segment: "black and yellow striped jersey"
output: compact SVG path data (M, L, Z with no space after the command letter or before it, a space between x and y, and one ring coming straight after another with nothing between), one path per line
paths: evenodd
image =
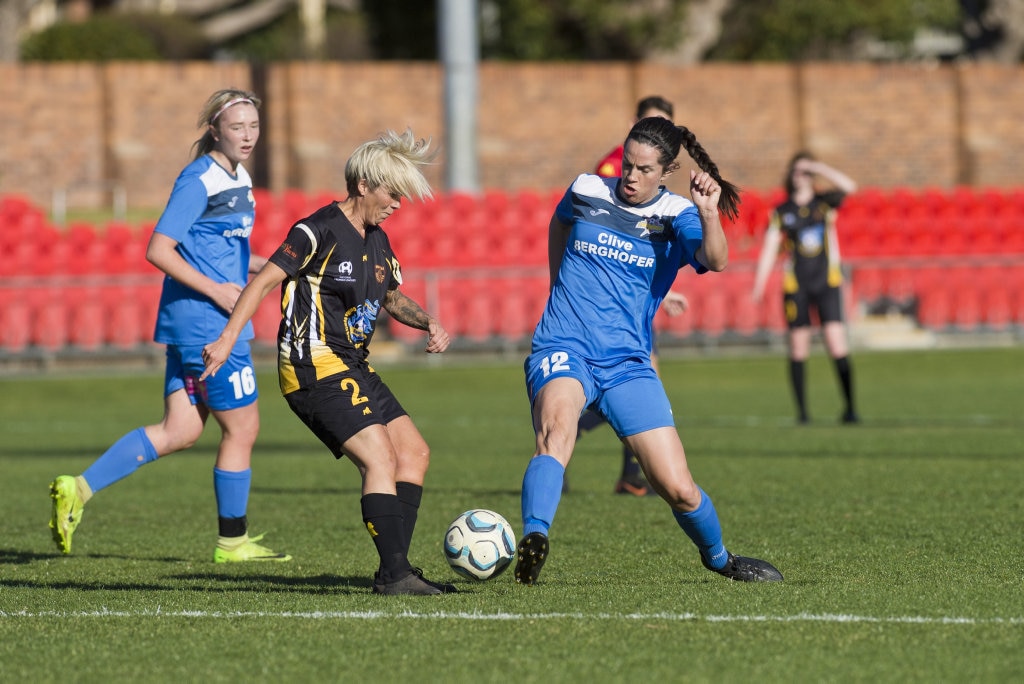
M283 243L269 259L289 275L282 285L281 301L283 318L278 334L279 378L283 394L307 387L365 361L372 337L388 291L397 288L401 282L400 267L386 234L378 225L367 228L364 239L336 204L332 202L294 224Z
M776 207L771 213L769 226L782 230L783 240L781 249L787 258L784 268L785 276L784 290L790 293L805 289L816 290L827 285L838 286L840 277L838 250L830 243L829 234L834 226L836 210L841 204L845 194L838 191L818 193L808 205L798 205L790 199Z

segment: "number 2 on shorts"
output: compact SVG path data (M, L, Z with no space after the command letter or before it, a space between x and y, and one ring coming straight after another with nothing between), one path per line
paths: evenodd
M368 402L368 397L361 395L359 386L357 382L350 378L344 378L340 384L342 390L352 390L352 396L351 401L353 406Z

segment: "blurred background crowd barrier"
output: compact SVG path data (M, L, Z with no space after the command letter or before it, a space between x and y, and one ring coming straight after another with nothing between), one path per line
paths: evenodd
M853 332L884 320L909 328L906 344L934 334L1024 334L1024 190L866 188L849 197L840 211L838 230L848 280L847 305ZM20 195L0 196L0 357L9 358L69 354L106 356L157 349L152 336L162 277L143 256L154 222L53 225L43 209ZM460 347L484 350L524 350L544 304L548 288L547 225L561 191L518 191L471 194L447 193L427 202L407 203L384 224L404 269L405 291L439 316ZM659 312L656 325L661 345L762 345L779 339L784 332L778 264L763 301L755 305L749 298L768 210L783 198L779 192L746 192L738 220L727 224L732 259L726 272L699 276L684 270L675 287L689 297L690 311L673 319ZM258 218L251 238L254 252L268 256L280 243L292 223L335 198L325 193L255 191ZM257 348L272 349L280 317L278 297L269 295L254 318ZM417 349L424 343L424 334L386 319L377 339L390 339L403 348Z

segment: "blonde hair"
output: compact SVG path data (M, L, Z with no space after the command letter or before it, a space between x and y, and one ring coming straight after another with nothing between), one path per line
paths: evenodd
M436 154L430 150L431 139L416 139L411 129L400 135L389 129L373 140L361 144L345 164L345 178L349 195L355 194L360 180L366 180L371 190L384 186L390 191L408 199L422 199L432 197L432 191L419 167L430 163Z
M197 127L204 131L202 137L193 143L194 154L193 159L197 159L213 150L216 142L210 127L216 127L216 121L225 110L234 105L241 103L247 103L252 105L258 110L262 102L253 92L232 88L217 91L208 98L201 110L198 120Z

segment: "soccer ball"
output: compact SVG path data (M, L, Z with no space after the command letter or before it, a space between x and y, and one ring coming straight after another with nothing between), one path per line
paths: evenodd
M506 519L494 511L483 509L473 509L460 514L450 525L446 533L444 544L444 554L450 566L457 574L473 580L484 581L500 575L510 564L514 556L516 547L515 534L511 526Z

